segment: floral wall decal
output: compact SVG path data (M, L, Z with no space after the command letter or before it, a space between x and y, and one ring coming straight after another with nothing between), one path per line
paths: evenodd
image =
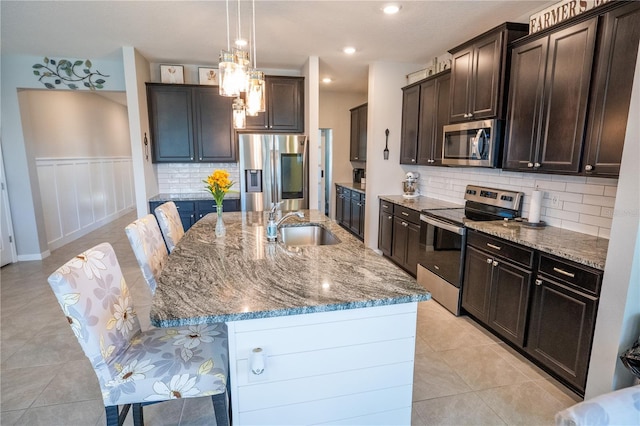
M81 82L85 87L91 90L102 89L106 81L101 77L110 77L97 71L91 70L92 64L90 60L77 60L73 62L66 59L62 59L58 61L44 57L43 64L38 63L32 66L34 75L39 77L38 81L42 82L47 89L55 89L58 85L63 84L70 89L74 90L78 89Z

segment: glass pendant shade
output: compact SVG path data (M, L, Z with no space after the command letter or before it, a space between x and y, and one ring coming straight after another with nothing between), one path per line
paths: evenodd
M231 51L222 50L220 54L219 69L219 93L221 96L232 97L237 97L240 93L240 85L237 81L238 76L237 65L234 60L234 55Z
M235 48L233 50L234 60L236 67L236 75L235 80L240 92L247 92L247 81L250 65L249 52L241 49Z
M233 101L232 109L233 107L233 118L234 128L239 129L244 129L246 126L246 118L244 102L242 99L238 98Z
M257 116L259 112L265 112L265 80L263 72L255 69L253 69L249 72L249 76L246 95L247 104L246 109L246 114L250 116Z

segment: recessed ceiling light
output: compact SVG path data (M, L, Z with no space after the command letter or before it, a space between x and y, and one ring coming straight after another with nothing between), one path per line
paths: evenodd
M332 79L328 77L326 77L322 79L323 83L331 83L332 81Z
M356 51L355 47L345 47L343 50L344 53L350 55L355 53Z
M382 9L385 14L389 14L390 15L398 13L401 8L401 6L395 4L391 4L386 6Z

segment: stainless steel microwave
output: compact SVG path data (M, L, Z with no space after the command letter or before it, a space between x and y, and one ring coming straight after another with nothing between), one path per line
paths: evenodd
M500 134L500 121L494 119L448 125L444 126L443 149L442 165L458 166L498 167Z

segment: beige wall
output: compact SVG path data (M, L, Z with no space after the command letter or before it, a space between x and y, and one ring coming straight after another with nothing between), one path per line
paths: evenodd
M354 167L364 167L363 163L353 163L349 160L350 150L350 109L367 102L367 93L341 93L321 91L319 97L319 128L324 129L332 129L332 133L333 137L332 142L332 173L330 209L330 216L334 217L335 188L334 183L344 183L352 181L352 171Z
M125 106L97 94L84 92L62 91L24 90L19 94L24 132L31 151L36 158L85 157L108 157L131 156L127 110Z

